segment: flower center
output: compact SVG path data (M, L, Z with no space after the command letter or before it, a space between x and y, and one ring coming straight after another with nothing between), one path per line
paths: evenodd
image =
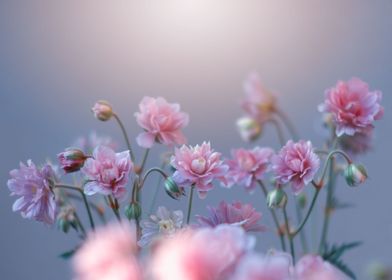
M163 220L159 221L158 226L159 224L159 232L165 234L170 234L174 233L175 229L173 221L169 219L170 220Z
M192 171L193 171L198 174L201 174L205 172L206 166L206 160L204 158L200 157L198 158L193 160L191 164Z
M244 170L247 171L251 171L253 168L255 164L255 161L253 157L251 156L244 156L246 157L241 157L238 159L240 167Z

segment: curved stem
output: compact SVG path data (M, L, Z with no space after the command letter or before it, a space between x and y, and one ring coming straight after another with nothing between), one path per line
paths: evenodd
M286 206L284 206L283 209L284 218L285 222L286 230L290 245L290 252L292 256L293 260L294 265L295 263L295 254L294 243L293 241L294 237L291 233L290 235L290 229L289 222L286 209Z
M154 206L155 205L159 190L159 187L162 181L163 176L159 176L156 186L151 202L149 209L149 213L151 214L153 210ZM160 169L163 170L165 168L166 164L164 161L161 165Z
M286 114L282 111L278 109L275 110L275 111L277 115L278 115L285 125L289 131L294 141L296 141L299 139L298 134L296 130L294 125Z
M192 186L191 189L188 202L188 206L187 219L187 224L189 225L191 213L192 207L193 198L194 188L196 188Z
M164 179L165 177L165 180L168 176L161 168L155 167L150 169L149 169L143 177L140 182L138 188L139 190L143 188L145 181L149 175L153 172L157 172L161 174Z
M123 134L124 138L126 142L126 144L130 154L132 162L135 162L135 157L133 152L131 146L128 135L122 122L119 117L116 113L113 113L113 116L117 122L120 127Z
M330 152L327 157L325 161L325 162L320 179L318 184L320 188L324 184L324 180L328 169L329 164L331 160L335 155L336 154L338 154L344 157L348 164L351 164L352 162L351 158L344 152L340 150L335 150L331 152Z
M285 144L285 140L282 128L279 122L275 118L272 118L268 119L268 122L272 123L275 127L277 131L278 138L281 146L284 146Z

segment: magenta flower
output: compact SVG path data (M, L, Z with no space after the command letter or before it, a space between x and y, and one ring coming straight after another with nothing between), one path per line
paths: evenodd
M116 198L122 198L126 192L126 185L129 178L129 173L133 170L133 165L130 159L129 151L125 151L120 153L116 153L110 148L103 146L98 146L93 153L93 157L87 159L81 171L86 175L89 181L84 188L84 192L88 195L92 195L96 193L100 193L104 195L109 195L113 194Z
M173 237L169 239L164 239L162 243L157 247L153 256L151 269L152 273L152 279L161 280L220 280L227 279L232 273L240 258L250 250L254 244L254 239L247 236L241 228L228 225L221 225L213 229L209 228L205 228L193 231L187 230L178 233Z
M269 170L270 162L271 158L273 154L273 150L269 148L264 148L256 147L251 150L247 150L242 148L238 149L232 151L232 160L227 160L226 163L229 167L229 170L226 175L227 185L230 186L237 184L244 186L246 190L253 191L256 185L257 180L262 179L265 173Z
M27 165L20 163L20 168L12 170L10 173L11 179L7 180L7 185L13 197L14 195L21 196L13 203L13 211L20 211L22 217L42 222L46 224L53 224L56 217L56 210L57 206L55 200L54 194L51 190L54 184L55 174L51 166L47 164L41 168L37 168L31 160L27 160Z
M208 207L209 212L210 212L208 217L201 216L197 215L197 219L200 225L210 227L215 227L221 224L228 224L240 226L247 232L256 232L265 230L265 227L259 224L260 219L261 221L262 214L256 211L251 204L243 204L240 202L236 202L229 204L224 201L222 201L217 208L212 207Z
M244 89L246 96L242 103L242 108L247 114L247 115L260 122L267 120L276 109L276 97L272 93L265 89L261 82L260 76L256 73L251 73L247 79L244 83Z
M74 280L106 280L110 279L123 280L143 280L140 266L135 256L137 251L136 236L136 231L135 227L125 223L121 224L112 224L98 229L94 232L90 232L85 242L75 255L72 263L75 276Z
M272 161L272 168L275 174L278 183L282 184L291 183L293 192L298 195L303 190L304 186L310 183L313 179L320 166L320 158L314 153L312 145L310 141L304 141L302 140L296 143L290 140L280 151L277 155L273 156Z
M180 111L180 105L176 103L170 104L165 99L160 97L156 98L148 97L144 97L139 105L140 112L135 113L138 124L146 131L138 135L137 140L138 145L145 148L151 148L156 141L165 145L183 144L186 143L186 139L181 130L183 128L189 124L189 118L187 114Z
M57 156L61 167L66 173L70 173L78 171L82 168L87 157L81 150L74 148L68 148L63 152L59 153Z
M202 146L197 145L193 147L184 145L180 148L176 148L174 156L171 159L171 164L176 170L173 175L173 180L179 185L194 185L198 191L200 198L204 198L207 192L213 188L212 180L217 179L224 180L224 175L228 170L228 166L224 164L220 158L221 154L212 150L210 144L210 143L203 142Z
M338 137L344 134L351 135L351 136L366 129L373 127L373 122L381 118L383 114L384 110L380 104L382 97L382 93L379 91L369 91L368 84L357 78L353 78L347 82L339 81L335 87L327 90L326 93L326 100L319 107L319 111L332 114L333 119L336 125L336 134Z
M312 255L306 255L300 259L297 263L295 267L295 271L297 279L306 280L311 280L315 279L320 280L348 280L349 278L331 264L323 260L320 256Z

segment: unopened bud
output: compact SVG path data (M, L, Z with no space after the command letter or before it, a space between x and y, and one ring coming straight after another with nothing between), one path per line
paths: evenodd
M56 223L58 228L65 233L67 233L71 227L77 230L77 225L75 213L75 208L72 208L74 207L67 205L69 206L66 206L62 207L57 217L57 221Z
M244 141L248 142L256 140L261 134L262 130L262 126L255 120L251 118L247 117L243 117L243 118L238 119L236 124L241 137Z
M100 100L96 102L92 109L92 113L93 112L95 117L100 120L103 121L107 121L113 116L113 112L112 107L109 102L102 100Z
M140 206L137 202L132 202L126 207L125 212L125 216L130 220L139 220L140 216L141 218L142 210Z
M184 188L178 186L175 182L172 177L167 177L164 182L165 188L166 193L172 198L178 200L181 196L185 194L184 189Z
M368 176L365 167L362 165L352 163L347 166L347 167L344 172L344 174L347 184L352 187L361 184L366 181L366 180Z
M287 199L287 194L280 188L276 188L268 193L267 198L267 204L269 208L282 208L286 206L288 198Z
M73 148L68 148L63 152L58 154L57 156L60 163L61 168L67 173L75 172L80 170L83 166L85 162L88 157L79 149Z

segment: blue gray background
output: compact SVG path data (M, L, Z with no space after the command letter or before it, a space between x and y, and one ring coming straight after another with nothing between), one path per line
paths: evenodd
M17 166L19 162L30 158L39 163L51 158L81 135L85 135L94 130L101 134L109 134L123 144L120 132L114 122L102 123L95 120L89 110L97 99L108 99L123 119L133 139L139 131L133 115L143 95L161 96L181 104L184 111L189 112L191 121L186 133L192 145L209 139L215 149L228 156L231 148L243 146L234 126L235 120L242 114L238 104L242 96L242 81L251 70L258 71L266 85L278 93L280 105L295 122L302 137L311 140L318 146L322 145L323 134L319 128L320 116L315 107L323 100L325 89L335 84L336 80L357 76L368 82L371 87L384 92L385 118L377 123L374 151L360 160L367 166L370 178L366 184L356 189L350 189L341 183L338 190L339 197L355 204L355 208L342 211L334 217L330 239L335 242L363 240L365 244L345 257L348 262L363 280L367 264L375 260L392 264L392 235L390 167L392 135L391 131L392 47L392 0L369 1L349 0L315 1L261 1L207 0L91 1L85 0L55 1L45 0L28 1L0 0L0 104L1 111L0 180L3 186L0 190L0 272L3 279L70 279L71 275L68 263L56 257L59 253L72 247L77 241L76 237L67 236L56 230L22 218L10 209L13 201L6 186L9 171ZM238 187L227 191L218 187L203 201L197 201L195 212L204 213L206 204L216 205L222 199L252 202L259 210L265 212L265 223L272 226L260 191L251 196ZM267 126L258 144L278 148L273 128ZM259 247L264 250L278 243L270 232L259 236ZM161 195L161 203L174 208L185 209L185 201L174 202ZM148 165L156 165L162 148L155 148ZM308 229L309 237L314 227L321 223L318 219L321 207ZM153 183L143 196L147 200L151 195Z

